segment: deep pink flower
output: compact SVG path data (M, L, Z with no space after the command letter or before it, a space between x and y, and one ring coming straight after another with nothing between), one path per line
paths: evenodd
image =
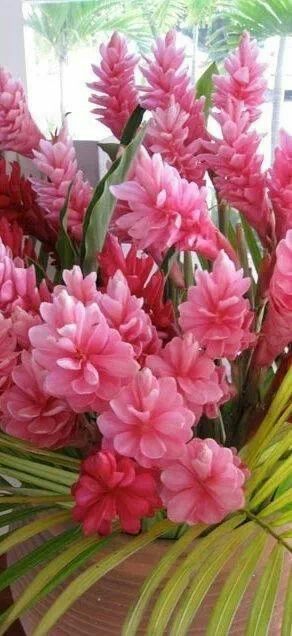
M137 250L133 245L125 256L116 236L109 234L105 242L102 253L97 257L100 263L103 282L107 284L109 278L112 277L117 269L121 270L125 277L129 286L131 293L139 298L143 298L144 302L143 307L150 316L152 323L159 329L168 329L174 321L173 309L172 304L169 300L164 303L163 296L165 279L163 274L157 267L152 257L143 253L138 255Z
M30 349L31 347L29 336L29 331L31 327L38 325L42 323L39 313L31 313L25 310L20 306L16 306L13 310L11 317L12 322L13 326L13 331L17 340L18 345L20 349Z
M139 299L131 293L126 279L120 270L117 270L113 277L109 279L105 293L99 293L97 302L110 327L117 329L123 341L130 343L133 347L136 357L139 358L143 354L159 351L160 343L155 327L152 324L149 316L143 309L143 298Z
M214 75L213 80L215 87L214 97L213 98L215 106L219 109L225 109L227 101L230 98L243 103L245 110L249 113L251 121L255 121L260 115L261 111L259 107L264 101L265 94L267 87L267 83L263 76L266 65L259 63L258 59L259 55L259 50L255 40L251 41L249 34L244 32L237 49L229 54L224 63L224 67L228 74L227 76L221 75Z
M189 333L182 338L178 337L173 338L158 355L151 355L147 356L146 363L156 377L165 377L172 376L176 381L178 390L183 396L187 407L193 411L196 417L196 423L200 419L204 406L211 402L218 403L223 394L219 386L215 370L215 363L201 351L193 335Z
M135 67L138 61L138 57L129 53L125 39L117 33L113 33L108 44L104 44L100 45L101 62L99 66L92 65L93 70L98 80L87 85L94 91L88 100L96 106L92 112L97 115L104 125L110 128L114 135L118 138L120 138L122 131L130 116L138 104L138 95L134 81L134 75Z
M214 439L201 439L197 438L188 443L185 455L175 462L171 463L161 474L161 479L163 486L161 494L162 500L167 509L168 519L179 523L184 522L190 525L198 523L214 524L220 522L228 514L243 507L245 501L243 487L247 475L238 463L237 458L231 449L219 446Z
M256 355L256 363L261 366L268 365L283 351L284 347L292 342L292 228L287 233L285 238L281 240L276 249L276 262L273 274L270 283L268 295L269 303L267 313L259 339L258 349Z
M15 152L28 156L32 156L32 150L38 147L42 135L36 124L33 120L29 111L26 100L22 83L18 80L14 80L10 72L0 66L0 152L9 150Z
M292 226L292 137L282 130L280 133L280 141L279 146L275 151L275 157L273 165L268 178L269 192L273 205L275 214L276 230L276 234L278 242L285 237L286 233Z
M207 152L201 153L199 157L214 174L214 184L221 198L244 214L251 226L255 228L265 244L267 240L267 234L270 229L270 214L266 193L266 177L261 170L263 158L258 152L261 137L254 131L249 131L250 119L249 114L245 111L242 103L232 102L231 100L225 104L225 109L214 115L221 127L223 140L214 138L210 141L203 141L202 144Z
M53 396L66 398L71 408L77 412L82 412L88 410L99 410L103 405L104 400L108 401L116 395L122 385L130 381L139 368L137 363L134 359L134 351L130 345L121 341L120 335L115 329L111 329L96 303L86 306L64 291L53 297L52 303L41 303L40 312L45 324L34 327L30 330L30 339L34 349L33 354L36 361L48 371L45 383L45 390Z
M0 393L6 385L12 371L16 365L19 354L17 350L17 340L13 328L12 322L10 318L6 319L0 313Z
M46 372L39 367L28 352L23 352L21 364L16 367L12 373L13 384L4 393L1 398L0 405L2 411L1 422L1 428L10 435L30 442L39 447L46 448L56 448L64 446L75 439L76 443L76 433L77 419L76 414L71 411L65 401L49 396L45 390L45 384Z
M243 278L243 269L236 271L234 264L222 250L214 263L212 273L205 271L197 271L196 278L196 286L189 287L187 301L179 305L180 315L180 325L184 332L191 332L202 346L206 348L207 354L213 358L226 357L233 360L240 352L254 343L255 336L250 331L253 315L250 309L249 301L243 297L250 285L250 278Z
M127 232L139 248L143 249L150 248L160 254L173 245L180 249L193 249L210 258L215 258L218 252L217 237L216 231L208 214L205 189L199 189L195 183L190 183L180 177L176 169L163 162L161 156L156 154L151 158L143 148L135 165L135 174L133 179L112 187L111 190L117 198L127 202L130 210L118 218L116 222L117 227Z
M96 272L92 272L86 276L84 276L80 267L76 265L70 270L63 270L62 275L65 285L59 285L54 287L54 295L57 295L65 289L66 289L69 295L74 297L76 300L80 300L83 304L88 305L97 300L98 296L97 288L96 286L97 276Z
M176 381L170 377L158 379L154 377L149 369L145 368L136 375L131 385L123 388L116 398L110 402L110 409L101 414L98 420L98 425L105 439L111 441L115 450L122 455L133 457L143 466L149 467L157 465L160 461L178 457L183 451L186 443L192 436L193 413L183 406L183 398L176 390Z
M88 181L84 180L82 171L77 170L77 163L75 151L72 140L69 136L66 123L65 123L58 136L51 141L41 140L38 151L34 151L34 163L46 179L42 180L35 178L31 180L34 191L37 193L37 199L39 204L44 211L47 220L54 229L58 229L60 212L64 204L70 184L73 184L70 193L68 215L68 227L73 237L80 241L82 234L82 227L85 213L92 195L92 189Z
M121 457L111 452L105 451L92 454L81 463L81 472L78 480L72 489L75 503L73 510L73 516L75 520L82 523L83 529L85 535L95 534L106 535L111 532L113 520L119 519L122 529L126 532L135 534L140 530L142 517L151 517L162 504L157 493L157 484L155 476L151 471L141 467L134 461L128 458Z
M4 217L0 218L0 233L1 239L5 246L9 247L11 251L13 258L18 257L25 260L28 258L30 259L37 260L33 244L30 238L24 236L23 231L19 224L16 221L10 222Z
M217 382L219 390L221 391L221 396L219 400L211 401L204 406L204 413L208 418L213 419L218 417L220 412L220 406L232 399L236 394L236 390L234 385L228 380L226 370L224 366L217 366L216 364L214 374L212 378L213 382Z

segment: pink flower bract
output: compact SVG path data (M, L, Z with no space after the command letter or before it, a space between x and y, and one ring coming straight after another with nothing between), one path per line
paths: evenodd
M110 402L110 409L101 414L98 420L98 425L105 439L112 441L114 449L122 455L133 457L143 466L149 467L157 465L159 461L177 457L184 451L185 445L192 435L193 413L183 406L183 397L177 392L175 378L166 378L156 379L149 369L145 368L137 374L131 385L123 388L117 397Z
M157 492L157 485L155 477L149 470L141 468L136 462L128 458L122 457L110 452L105 451L92 454L81 463L81 475L72 490L75 501L75 506L73 510L73 516L75 520L82 523L84 534L88 535L96 533L106 535L111 532L112 522L118 518L124 531L135 534L140 530L142 517L152 516L157 508L161 507L161 502Z
M187 301L179 305L180 315L180 324L183 331L193 333L201 346L205 347L208 355L213 358L226 357L233 360L240 352L254 343L255 337L250 330L253 317L248 300L243 297L250 285L250 279L244 278L242 269L236 271L234 264L222 250L214 262L212 274L206 271L198 271L196 275L196 286L189 287Z
M184 456L164 469L161 475L163 486L161 493L162 500L167 509L168 518L173 521L179 523L185 522L191 525L198 523L214 524L220 522L228 514L244 506L244 496L243 487L246 477L246 472L241 467L232 450L219 446L215 440L195 438L187 446L187 450Z

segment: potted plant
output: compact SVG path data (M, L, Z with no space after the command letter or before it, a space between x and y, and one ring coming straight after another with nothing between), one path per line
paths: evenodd
M1 614L1 635L20 617L28 634L153 634L235 634L291 634L291 451L292 377L291 366L292 270L292 138L283 131L272 169L263 172L256 124L266 89L256 43L245 32L236 51L227 58L223 76L212 65L199 80L196 95L183 65L183 51L177 47L173 31L155 43L152 58L143 62L144 85L138 89L134 76L137 58L128 51L126 41L116 33L101 49L101 65L93 67L97 80L90 85L96 115L112 130L118 142L102 146L109 154L109 170L93 190L78 167L66 122L50 140L45 140L30 115L21 84L0 70L0 148L30 156L42 175L29 180L21 176L18 164L0 163L1 244L0 249L1 502L2 554L7 554L8 567L0 576L0 590L11 585L15 602ZM216 137L208 131L207 120L210 113L220 129Z

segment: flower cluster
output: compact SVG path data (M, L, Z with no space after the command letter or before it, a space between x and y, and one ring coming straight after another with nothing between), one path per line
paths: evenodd
M280 372L292 340L292 229L291 225L292 139L283 132L272 169L264 174L258 152L260 137L252 127L259 116L266 86L256 44L245 32L237 49L225 62L226 74L214 77L213 115L221 128L222 138L214 138L206 129L203 99L197 99L190 79L183 66L185 52L177 46L174 31L155 43L152 57L145 58L142 68L144 86L135 86L136 56L130 53L125 39L116 33L100 48L101 64L92 68L98 80L91 84L94 112L121 142L115 161L97 188L91 205L93 190L78 167L74 146L66 124L49 141L43 138L30 117L21 85L0 70L0 150L11 148L29 155L41 174L25 180L16 162L9 166L0 158L0 429L43 449L74 447L82 459L79 477L72 489L74 520L82 525L85 534L108 535L117 520L125 532L138 533L144 517L153 517L161 508L173 523L218 524L225 516L244 506L244 486L249 474L236 450L253 431L248 416L254 410L260 419L267 408L265 369L259 374L259 366L270 367L268 373ZM214 185L220 221L220 232L209 207L206 171ZM150 111L150 121L142 143L138 144L135 126L144 109ZM247 225L235 227L225 202L245 215ZM129 150L123 131L136 108L126 132L136 138ZM245 228L249 252L243 239Z

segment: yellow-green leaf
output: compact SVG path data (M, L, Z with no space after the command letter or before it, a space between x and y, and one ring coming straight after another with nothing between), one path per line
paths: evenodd
M0 555L4 554L14 546L25 541L35 535L60 523L71 520L71 515L70 511L60 511L32 522L14 531L7 537L0 542Z
M246 636L266 636L268 633L270 620L271 620L274 605L276 600L281 574L284 553L284 549L282 545L277 544L274 548L269 558L262 576L256 591L246 632Z
M292 571L291 571L288 582L287 587L285 598L284 609L284 613L283 617L282 626L281 636L291 636L292 632Z

